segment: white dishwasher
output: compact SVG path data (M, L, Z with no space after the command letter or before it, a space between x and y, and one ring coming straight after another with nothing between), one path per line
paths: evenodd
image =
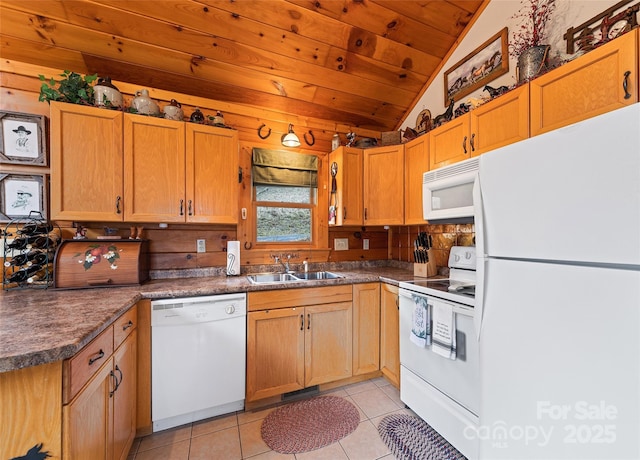
M157 300L151 302L152 310L151 326L152 340L152 419L154 432L199 420L243 409L245 394L246 330L246 293Z

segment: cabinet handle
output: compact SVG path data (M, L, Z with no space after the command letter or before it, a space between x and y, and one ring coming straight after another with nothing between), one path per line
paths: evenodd
M114 369L120 374L120 378L119 383L116 378L116 380L117 384L115 389L113 390L116 391L117 391L123 380L123 374L121 370L117 364Z
M131 320L123 326L122 330L125 331L129 328L133 326L134 324Z
M631 73L629 70L624 73L623 87L625 94L624 99L628 99L632 96L630 92L628 91L629 77Z
M111 370L109 375L114 379L114 389L109 392L109 396L110 398L113 397L114 394L118 387L118 381L116 376L113 370Z
M396 306L399 311L399 298L396 298L395 301Z
M344 207L343 210L343 219L346 219L346 213L347 215L346 211L346 207Z
M192 208L192 200L188 200L188 215L191 216L193 215Z
M121 196L117 196L116 201L116 213L119 214L121 213L120 206Z
M365 208L364 211L364 220L367 220L368 217L367 216L368 212L367 214L367 208Z
M467 140L467 136L464 136L463 142L462 145L464 152L464 154L467 154L467 149L466 144Z
M475 134L474 132L471 136L470 140L470 144L472 152L475 151L475 147L474 142Z
M88 362L89 365L91 365L95 362L103 358L105 355L104 351L101 348L98 353L93 357L90 358Z
M184 201L182 198L180 201L179 215L182 216L184 215L183 209L184 207Z
M304 328L304 317L302 313L300 316L301 323L300 330L302 331Z
M308 314L307 317L307 330L311 329L310 328L310 314Z

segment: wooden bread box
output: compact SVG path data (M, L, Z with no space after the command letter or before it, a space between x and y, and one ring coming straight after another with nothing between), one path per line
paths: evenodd
M147 280L149 275L149 263L148 240L136 239L80 239L62 241L56 253L54 264L54 288L85 288L138 285Z

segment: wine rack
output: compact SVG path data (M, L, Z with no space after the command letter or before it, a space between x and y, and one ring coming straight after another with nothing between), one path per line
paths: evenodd
M61 231L59 227L45 220L39 212L32 211L28 218L14 219L7 224L3 232L3 270L2 285L4 290L32 288L47 288L53 285L53 263L56 250L61 240Z

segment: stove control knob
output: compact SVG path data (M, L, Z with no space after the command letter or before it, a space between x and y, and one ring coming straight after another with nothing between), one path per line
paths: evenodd
M471 259L472 255L471 252L465 252L465 258L467 259Z

